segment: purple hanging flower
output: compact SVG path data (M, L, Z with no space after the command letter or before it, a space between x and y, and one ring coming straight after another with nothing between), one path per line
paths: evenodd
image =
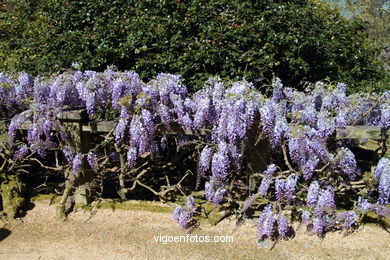
M378 204L387 204L389 203L390 195L390 171L388 171L382 174L381 174L379 182L378 191L379 191Z
M15 154L14 153L13 160L21 160L26 156L29 151L29 149L27 145L23 145Z
M311 207L313 207L317 204L319 192L320 191L320 187L317 181L313 181L310 185L308 190L307 199L307 205Z
M275 164L270 164L271 165L268 165L267 169L262 173L265 175L271 175L276 172L277 169Z
M269 237L272 235L275 221L273 212L272 211L272 206L273 205L269 204L264 209L259 218L257 228L258 226L258 231L257 233L258 239L263 239L264 236Z
M202 151L200 155L199 162L198 170L200 175L203 176L204 176L205 172L209 170L212 156L212 148L207 146L205 146Z
M98 162L97 158L95 154L91 152L89 152L87 156L87 160L93 171L97 172L98 168Z
M285 238L289 229L289 223L287 219L284 214L280 213L279 216L277 220L278 228L278 233L281 238Z
M78 174L81 169L83 163L82 158L83 160L83 156L82 155L78 153L74 158L72 162L72 171L74 175L78 175Z
M263 179L260 186L258 191L259 195L264 197L265 196L267 195L268 191L269 188L272 181L272 176L270 175L266 175Z
M357 213L354 211L347 211L345 212L339 213L336 218L339 222L343 222L343 228L344 230L348 230L352 228L353 226L357 225L358 219L359 219Z
M226 190L223 188L219 187L216 191L213 197L213 200L212 200L214 204L221 204L223 200L226 193Z
M192 213L196 212L195 200L194 197L193 198L192 196L188 198L186 202L186 206L187 210L190 214L194 214Z
M247 211L252 205L255 200L255 194L252 194L252 195L248 197L248 198L244 203L240 211L240 213L243 213Z
M304 211L303 211L301 215L301 219L303 224L306 225L310 224L310 212L306 210Z
M315 217L313 220L313 231L318 235L322 235L325 229L325 223L322 218L323 217Z
M374 176L375 180L379 181L382 174L389 174L390 172L390 159L384 157L380 159L376 167L374 172Z
M174 211L173 214L173 219L177 222L179 222L180 216L183 210L181 206L177 206Z

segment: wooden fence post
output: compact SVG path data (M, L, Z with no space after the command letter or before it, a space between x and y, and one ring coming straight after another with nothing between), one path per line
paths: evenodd
M90 135L90 131L83 131L83 127L88 121L88 117L84 109L80 110L67 111L63 113L58 117L63 125L67 129L71 136L72 141L77 153L86 154L89 152L91 143ZM84 157L81 171L77 176L67 173L65 177L67 180L66 185L67 189L74 190L75 207L81 207L89 204L91 196L91 190L90 183L93 179L93 172L90 167L86 159ZM71 191L69 194L64 194L64 204L66 201L66 196L70 195Z

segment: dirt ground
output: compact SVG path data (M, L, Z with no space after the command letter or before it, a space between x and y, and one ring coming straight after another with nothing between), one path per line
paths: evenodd
M172 219L172 213L153 212L142 210L94 209L90 212L79 210L70 214L66 221L55 220L55 207L36 202L34 208L28 211L26 216L15 224L6 226L0 230L0 259L107 259L366 259L390 259L390 236L389 232L375 225L365 225L356 232L346 236L342 233L336 232L328 235L323 239L308 235L303 228L299 229L294 238L277 244L270 250L272 244L268 242L256 243L256 221L248 221L235 231L235 218L227 219L215 226L203 224L189 235L194 236L233 236L234 241L229 243L206 243L197 242L165 243L154 241L160 236L175 236L186 235Z

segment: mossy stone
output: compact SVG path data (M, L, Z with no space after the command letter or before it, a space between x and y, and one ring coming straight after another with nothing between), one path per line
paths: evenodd
M17 176L11 175L6 177L8 179L1 183L0 187L0 191L2 199L3 213L5 213L9 220L14 219L23 205L25 200L22 196L23 191L26 185L19 181Z

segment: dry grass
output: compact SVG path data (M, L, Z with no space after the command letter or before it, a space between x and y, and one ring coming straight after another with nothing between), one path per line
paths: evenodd
M89 212L79 210L69 215L66 221L60 222L54 218L55 212L55 207L37 201L34 208L28 212L21 222L7 228L12 232L0 242L0 259L139 259L390 259L390 236L388 232L377 226L367 225L352 234L346 236L341 233L328 234L323 240L305 233L303 228L298 229L295 238L278 243L271 251L269 243L257 244L255 240L256 230L256 221L248 221L235 231L235 219L225 220L216 226L202 225L190 235L233 235L234 243L170 243L166 244L155 242L153 237L161 234L175 236L184 234L172 219L171 213L159 212L152 212L143 210L101 209L93 209Z

